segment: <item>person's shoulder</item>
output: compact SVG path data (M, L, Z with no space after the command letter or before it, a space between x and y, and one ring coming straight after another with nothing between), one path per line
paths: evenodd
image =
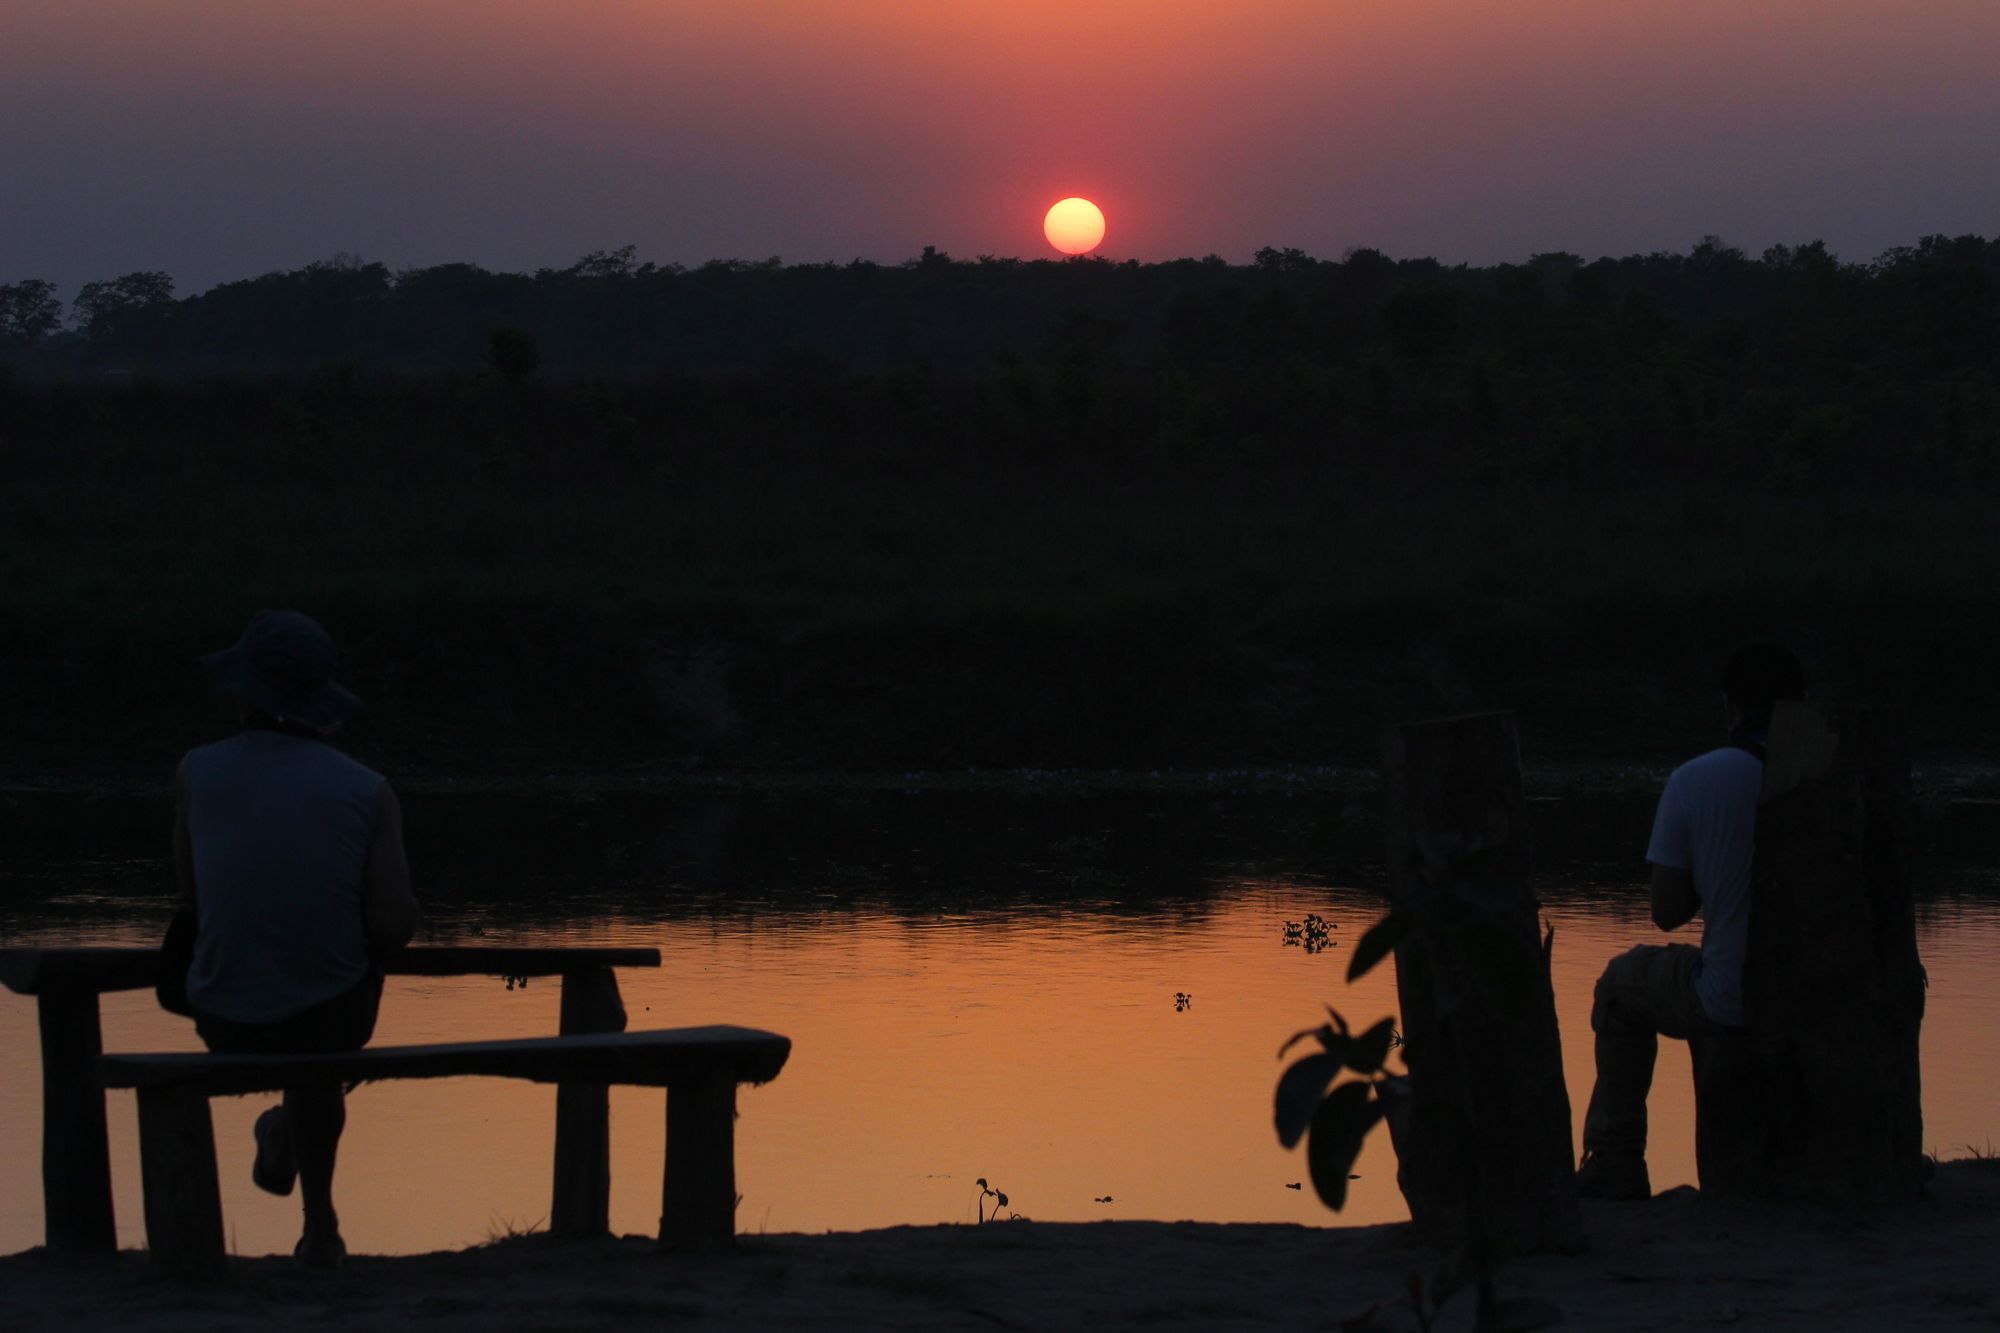
M184 753L177 767L177 773L184 776L199 771L202 767L232 754L241 747L242 735L237 734L191 748Z
M1763 764L1755 755L1737 746L1725 746L1708 751L1685 762L1674 770L1669 780L1669 787L1698 785L1703 786L1722 783L1739 783L1753 778L1761 783Z

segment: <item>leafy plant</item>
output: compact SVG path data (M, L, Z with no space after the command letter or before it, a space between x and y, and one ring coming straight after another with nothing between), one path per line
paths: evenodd
M1302 1040L1317 1039L1321 1050L1294 1063L1280 1078L1275 1097L1274 1121L1280 1144L1290 1149L1306 1136L1309 1176L1321 1200L1336 1211L1344 1207L1351 1168L1367 1135L1386 1113L1382 1084L1388 1076L1384 1066L1397 1037L1393 1018L1384 1018L1357 1036L1343 1016L1328 1006L1329 1023L1295 1033L1278 1051L1280 1059ZM1337 1083L1344 1072L1359 1076Z
M1436 956L1453 959L1458 968L1432 972L1440 1016L1471 1003L1511 1003L1529 994L1536 978L1500 922L1496 849L1487 849L1474 840L1419 838L1419 872L1425 891L1376 922L1357 942L1347 971L1350 983L1368 973L1414 933L1425 932ZM1295 1032L1278 1050L1280 1060L1301 1041L1316 1040L1321 1050L1296 1061L1281 1075L1275 1094L1274 1121L1280 1143L1288 1149L1306 1138L1309 1175L1321 1200L1337 1211L1345 1206L1352 1167L1368 1135L1405 1094L1403 1080L1384 1069L1390 1053L1404 1042L1390 1017L1356 1035L1340 1013L1328 1005L1329 1023ZM1562 1322L1561 1310L1546 1300L1499 1298L1495 1277L1497 1259L1480 1225L1469 1241L1450 1255L1429 1278L1412 1271L1405 1291L1420 1330L1429 1333L1442 1307L1469 1284L1476 1290L1474 1333L1526 1333ZM1541 942L1544 967L1553 943L1552 926ZM1476 1217L1481 1193L1475 1179L1470 1192ZM1460 1077L1471 1081L1461 1059Z

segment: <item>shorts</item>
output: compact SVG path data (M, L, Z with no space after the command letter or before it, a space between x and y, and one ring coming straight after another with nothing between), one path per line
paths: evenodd
M195 1012L197 1032L212 1052L252 1054L328 1054L360 1050L373 1036L383 985L382 974L372 971L350 990L269 1025L244 1023Z

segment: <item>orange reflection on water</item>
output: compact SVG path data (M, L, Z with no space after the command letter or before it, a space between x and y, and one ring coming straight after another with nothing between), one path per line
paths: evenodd
M634 1028L724 1021L771 1028L794 1037L794 1057L778 1081L742 1094L738 1144L741 1231L804 1231L972 1221L979 1176L991 1180L1023 1215L1050 1220L1131 1218L1364 1223L1405 1217L1385 1135L1368 1144L1348 1211L1335 1218L1304 1187L1304 1154L1278 1148L1270 1123L1277 1043L1333 1002L1358 1023L1394 1012L1391 968L1346 986L1346 944L1316 956L1281 946L1282 922L1319 911L1349 944L1377 910L1360 894L1265 880L1237 885L1210 904L1130 916L1093 911L953 915L913 920L878 914L802 914L673 924L616 922L536 933L535 939L571 944L647 943L662 949L664 968L620 973ZM368 1085L353 1095L337 1190L348 1239L358 1251L400 1253L460 1246L545 1219L551 1171L552 1090L498 1079ZM1934 983L1925 1039L1928 1140L1949 1147L1991 1135L1990 1034L2000 1022L2000 921L1985 907L1930 914L1922 936ZM543 981L511 993L495 980L392 981L377 1038L386 1043L547 1034L556 1028L558 985ZM1591 1077L1588 1013L1591 982L1614 951L1653 936L1635 886L1628 914L1575 905L1554 908L1558 1001L1574 1120L1579 1120ZM287 1250L296 1234L297 1202L260 1195L249 1185L250 1123L266 1099L221 1099L214 1104L231 1248L245 1254ZM626 1233L655 1230L664 1134L661 1093L623 1088L613 1093L613 1227ZM40 1241L39 1088L28 1077L0 1090L0 1253ZM1691 1103L1685 1047L1667 1042L1653 1094L1655 1188L1693 1180ZM193 1033L141 994L105 998L106 1046L125 1050L187 1048ZM113 1163L121 1243L142 1241L133 1103L120 1093L111 1098ZM36 1040L32 1004L10 996L0 1007L0 1037L22 1067Z

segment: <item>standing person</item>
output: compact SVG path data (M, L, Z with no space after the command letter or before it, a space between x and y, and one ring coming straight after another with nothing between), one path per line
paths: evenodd
M264 611L253 617L235 646L201 659L216 690L237 697L243 728L236 736L189 751L178 768L174 852L184 903L196 911L197 929L185 990L203 1040L214 1052L329 1053L360 1049L372 1036L382 992L382 959L409 941L417 920L396 797L386 779L333 748L328 739L361 709L357 698L331 679L337 663L332 640L314 620L296 611ZM294 1254L307 1267L337 1266L346 1255L330 1193L338 1142L345 1123L344 1094L338 1081L295 1085L256 1121L255 1184L280 1196L301 1185L305 1227Z
M1755 824L1763 777L1764 746L1775 702L1805 697L1804 671L1791 652L1773 644L1748 644L1730 656L1723 682L1727 744L1684 763L1672 773L1660 800L1648 850L1653 922L1664 931L1676 930L1699 914L1703 919L1701 944L1639 945L1613 959L1596 985L1592 1021L1595 1038L1596 1080L1584 1122L1584 1153L1577 1188L1585 1198L1644 1199L1652 1195L1645 1159L1647 1103L1660 1036L1690 1039L1743 1025L1742 976L1747 950Z

